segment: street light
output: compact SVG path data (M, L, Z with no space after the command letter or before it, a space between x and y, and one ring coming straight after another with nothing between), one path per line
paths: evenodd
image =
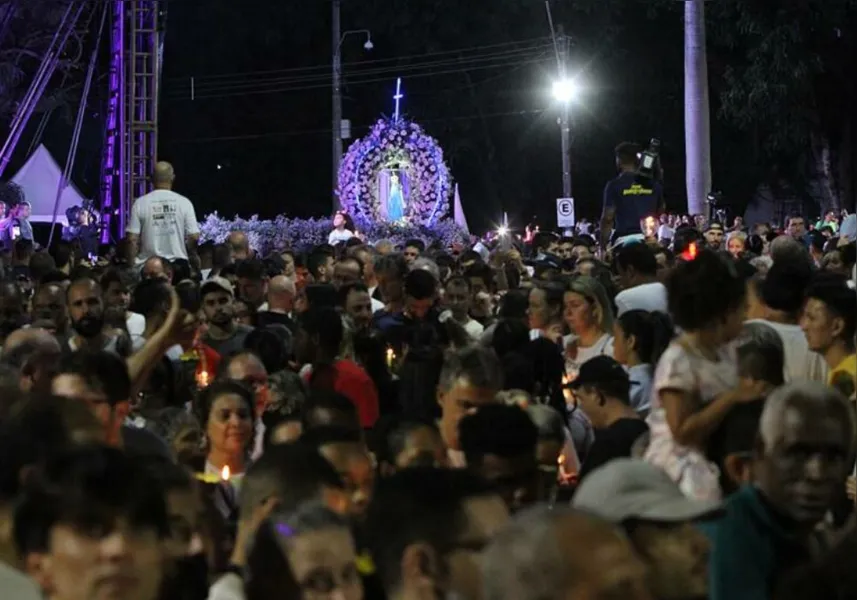
M366 34L366 40L364 44L364 50L370 51L375 47L371 39L371 32L367 29L361 29L359 30L349 30L343 33L340 38L339 42L339 46L341 49L341 46L347 36L355 34Z
M557 101L565 103L573 102L577 97L579 93L579 89L576 83L573 79L561 79L554 82L552 86L552 95Z
M563 180L563 198L571 198L572 193L571 186L570 136L570 122L569 118L570 106L579 95L579 87L574 79L563 77L553 82L552 87L552 94L555 100L560 103L561 113L558 122L561 133L562 170Z
M342 94L341 90L342 68L341 46L347 36L354 34L366 34L366 40L363 47L367 52L374 48L371 38L371 33L368 29L350 30L343 33L340 32L340 12L342 0L332 0L332 44L333 48L332 81L332 154L333 169L332 176L333 189L337 189L338 181L338 172L343 153L342 132ZM334 210L339 209L339 200L334 196Z

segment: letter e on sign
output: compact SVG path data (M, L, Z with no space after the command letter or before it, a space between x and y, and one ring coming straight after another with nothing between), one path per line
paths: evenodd
M556 200L557 224L559 228L573 227L575 223L574 198L560 198Z

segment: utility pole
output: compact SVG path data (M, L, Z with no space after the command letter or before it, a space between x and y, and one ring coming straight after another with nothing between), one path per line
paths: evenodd
M562 164L562 172L563 198L572 198L571 158L570 153L570 106L571 102L570 99L562 103L562 107L560 119ZM563 35L561 25L559 28L559 42L562 48L560 71L560 76L562 81L567 81L567 67L569 42L567 37Z
M343 153L342 134L342 104L341 81L342 61L341 52L341 26L340 22L341 0L332 0L332 41L333 57L332 90L332 173L333 191L338 187L338 173ZM339 200L334 191L333 200L333 207L334 211L340 208Z
M569 47L569 38L564 35L562 24L555 28L550 5L550 0L545 0L545 8L554 48L558 71L554 91L555 98L562 104L558 121L561 134L561 150L563 198L571 198L572 188L570 150L570 104L573 98L573 90L569 89L569 82L567 70Z

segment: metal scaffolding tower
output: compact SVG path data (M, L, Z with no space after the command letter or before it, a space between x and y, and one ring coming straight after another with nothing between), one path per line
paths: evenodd
M112 230L121 237L124 233L127 220L133 200L151 190L151 177L157 157L157 131L159 74L161 59L159 0L113 0L112 44L109 98L106 133L102 162L102 213L105 227L101 238L106 242Z

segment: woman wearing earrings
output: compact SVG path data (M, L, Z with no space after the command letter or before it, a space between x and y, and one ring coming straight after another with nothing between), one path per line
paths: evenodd
M254 394L249 388L238 382L223 380L214 383L202 391L196 405L198 418L204 429L207 448L205 475L216 476L228 474L229 481L236 489L239 485L247 466L247 462L253 439Z

